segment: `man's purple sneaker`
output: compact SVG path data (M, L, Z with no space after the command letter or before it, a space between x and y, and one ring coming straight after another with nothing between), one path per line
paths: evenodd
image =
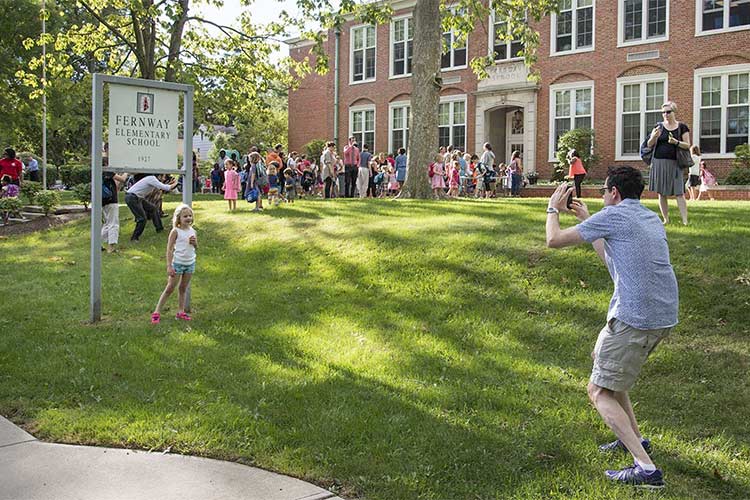
M613 452L620 451L628 452L628 449L620 439L618 439L610 443L604 444L599 446L599 451L603 453L609 453ZM646 439L642 439L641 443L643 447L647 454L651 455L651 445L650 440Z
M635 464L633 466L625 468L621 470L607 470L605 473L609 480L622 484L625 484L640 488L651 489L659 489L664 488L665 484L663 477L662 471L658 469L651 473L646 473L639 465Z

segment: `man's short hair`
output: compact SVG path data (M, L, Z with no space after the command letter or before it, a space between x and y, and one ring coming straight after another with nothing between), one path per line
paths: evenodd
M636 168L629 166L609 166L607 173L607 188L617 187L619 193L622 199L630 198L631 199L640 199L642 193L645 187L643 177L640 171Z
M364 144L362 148L364 149L362 150L369 150L369 148L368 144Z

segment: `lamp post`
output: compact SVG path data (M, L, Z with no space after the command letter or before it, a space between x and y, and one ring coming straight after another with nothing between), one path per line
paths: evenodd
M43 92L42 97L42 172L43 189L47 189L47 122L46 85L46 0L42 0L42 53L43 57L42 72L42 88Z

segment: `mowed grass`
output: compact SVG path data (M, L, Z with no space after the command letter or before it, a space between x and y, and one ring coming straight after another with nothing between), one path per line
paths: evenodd
M653 497L667 499L750 499L750 285L750 204L722 202L690 205L691 226L668 226L672 262L680 284L680 324L650 360L632 394L644 433L654 441L654 459L665 471L667 490L650 495L606 483L602 470L628 465L628 456L600 456L596 445L613 438L588 402L585 391L595 338L604 321L612 288L610 277L589 246L555 251L544 248L545 199L440 202L366 200L304 201L259 213L227 213L224 200L200 196L194 203L200 247L192 291L194 322L175 322L176 295L160 326L150 326L148 317L165 283L164 256L166 233L157 235L149 225L139 246L128 245L134 221L121 206L123 252L104 256L104 321L88 325L89 220L82 220L55 230L0 240L0 297L0 412L46 440L159 450L235 460L309 480L351 499L613 499Z

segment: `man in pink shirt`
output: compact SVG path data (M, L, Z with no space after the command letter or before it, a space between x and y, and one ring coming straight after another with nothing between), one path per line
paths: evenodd
M353 198L355 190L358 173L358 167L360 160L360 152L354 137L350 137L347 144L344 148L343 152L344 156L345 172L345 180L344 197Z

